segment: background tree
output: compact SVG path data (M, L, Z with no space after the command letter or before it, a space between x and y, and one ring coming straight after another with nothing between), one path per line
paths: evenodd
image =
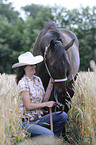
M0 15L5 16L3 17L7 17L7 18L10 23L15 23L16 19L18 19L19 16L19 12L18 11L14 11L14 7L12 7L12 3L7 3L9 4L4 3L4 0L0 0ZM8 0L6 0L6 1L7 1Z
M64 8L62 8L56 7L58 8L53 8L54 20L58 25L59 27L63 27L73 31L76 35L79 40L79 45L80 45L79 49L80 53L80 58L81 62L80 66L80 70L85 71L87 71L89 67L89 63L91 59L94 59L96 62L96 7L93 7L92 9L88 7L84 8L82 7L79 9L68 10Z
M14 62L16 62L17 58L16 58L18 55L20 51L21 47L21 41L20 43L22 36L21 38L21 33L22 33L21 29L23 29L23 21L20 17L19 19L19 12L13 10L15 9L13 8L11 3L5 4L4 5L3 0L0 0L0 72L3 73L3 72L7 73L11 73L12 71L11 67Z
M4 0L0 0L0 73L13 73L13 71L11 67L13 63L17 62L17 57L22 53L28 51L32 51L33 46L37 36L44 26L48 21L54 21L57 25L59 27L65 28L70 30L74 32L79 40L80 61L80 70L83 71L87 71L90 66L89 65L90 59L94 59L96 63L96 7L90 8L89 7L77 9L69 10L63 7L59 7L55 5L54 7L47 7L40 5L36 5L34 4L23 7L22 8L22 9L25 13L25 19L23 20L20 16L19 12L15 11L13 5L12 7L12 3L4 3Z
M9 67L8 67L10 64L11 59L10 61L10 54L12 53L12 49L11 51L8 41L10 35L10 31L11 27L8 22L8 19L6 17L0 16L0 72L3 73L1 72L5 72L9 71ZM6 64L7 61L7 66Z
M51 8L41 6L32 4L33 5L26 6L23 8L21 9L24 9L27 16L25 23L25 27L23 35L23 49L29 51L29 50L32 51L33 45L35 41L37 36L44 26L48 21L53 20L53 16L51 12Z

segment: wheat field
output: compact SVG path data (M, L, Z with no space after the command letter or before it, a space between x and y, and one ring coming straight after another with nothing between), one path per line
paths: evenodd
M95 145L96 143L96 95L96 72L92 72L88 71L90 72L79 72L77 79L75 82L74 90L75 92L74 96L72 99L71 108L68 114L68 119L67 124L66 135L68 139L71 142L67 144L74 145ZM27 137L25 132L22 129L21 125L21 121L19 117L18 102L18 95L17 86L15 82L15 75L11 75L3 74L1 75L0 76L0 145L14 145L23 141L26 141L28 137ZM60 143L60 141L58 145L62 145Z
M72 100L72 104L71 108L69 112L69 121L67 126L68 130L68 136L72 143L72 145L74 144L79 145L95 145L96 143L96 73L94 72L80 72L78 75L78 77L75 83L75 87L74 88L75 92L74 96Z
M17 86L15 82L15 75L11 75L3 74L1 75L0 76L0 145L10 145L15 143L18 142L24 138L25 138L25 135L23 131L22 132L21 121L18 114L19 114L18 105L18 95Z

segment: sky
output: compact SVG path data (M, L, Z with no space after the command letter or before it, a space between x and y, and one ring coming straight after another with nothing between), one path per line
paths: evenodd
M12 2L13 4L13 8L14 6L15 10L17 10L22 13L21 15L23 16L23 12L19 9L22 7L27 6L25 5L36 4L40 4L45 6L49 5L47 6L54 6L56 3L57 6L61 6L66 8L69 9L80 8L80 6L87 7L85 6L89 6L91 8L94 6L96 6L96 0L7 0L8 2Z

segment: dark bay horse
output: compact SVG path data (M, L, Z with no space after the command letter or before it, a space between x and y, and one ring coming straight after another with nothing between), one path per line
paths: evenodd
M39 34L35 42L33 49L33 53L34 55L38 55L40 54L44 57L44 61L41 63L37 65L37 74L41 79L43 83L45 90L46 90L50 77L52 77L54 81L54 87L51 95L50 100L55 100L56 102L60 107L61 108L58 108L62 110L62 106L64 106L64 111L67 113L70 108L69 106L72 96L73 98L74 92L73 88L74 78L75 78L78 71L80 62L79 55L79 45L78 40L75 34L69 30L68 30L61 28L57 28L56 24L53 22L49 22L42 30Z

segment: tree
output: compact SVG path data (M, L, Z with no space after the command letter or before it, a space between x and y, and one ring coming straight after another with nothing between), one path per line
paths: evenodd
M9 37L11 28L8 22L8 19L5 17L0 16L0 71L1 73L9 71L10 73L9 69L10 67L9 66L11 61L10 56L12 54L12 50L11 50L9 45L7 41ZM7 61L7 66L6 64Z
M30 5L28 5L24 7L22 7L22 10L24 10L26 15L29 16L33 16L31 17L36 18L38 12L40 12L40 11L43 7L43 6L32 4Z
M0 0L0 15L5 16L3 17L7 17L8 21L11 23L15 23L16 20L19 16L19 12L18 11L14 11L14 8L12 7L12 3L7 3L9 4L4 3L3 0Z
M27 17L25 23L25 28L23 34L24 34L23 37L23 42L24 50L29 51L27 50L31 50L32 52L33 45L35 41L37 36L44 26L48 21L53 20L53 15L51 13L51 9L46 7L41 6L32 4L32 5L24 7L23 9L25 10Z
M12 69L11 68L12 64L17 62L17 57L22 53L28 51L32 51L33 46L37 36L44 26L48 21L54 21L57 25L59 27L65 28L70 30L74 32L76 35L79 41L80 60L81 60L80 66L80 70L85 71L87 71L90 66L89 65L90 60L93 59L96 61L96 7L93 7L92 9L88 7L84 8L82 7L79 9L67 10L66 8L57 6L50 8L52 7L46 7L39 5L29 5L22 8L25 12L26 16L26 19L24 20L19 16L19 12L15 11L13 7L12 8L12 3L8 3L8 4L4 3L4 0L0 0L0 72L3 73L3 72L8 73L12 73Z
M4 4L2 0L0 0L0 73L4 73L3 72L7 73L11 73L12 71L11 67L14 62L16 62L17 58L17 55L19 55L21 50L22 50L22 44L21 42L22 36L21 32L22 34L23 24L23 20L17 16L19 16L19 13L14 11L13 7L12 7L11 3L7 4Z
M55 7L52 11L54 15L54 19L58 26L61 27L68 29L74 32L76 35L79 41L80 60L81 60L80 66L80 70L85 71L87 71L90 66L89 66L91 58L92 60L93 58L96 62L96 7L93 7L92 9L88 7L84 8L82 7L79 9L68 10L64 8Z

